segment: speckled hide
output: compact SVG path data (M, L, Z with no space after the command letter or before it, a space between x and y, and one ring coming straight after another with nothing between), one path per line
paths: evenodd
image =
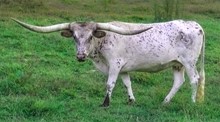
M154 27L147 31L140 34L128 36L121 35L111 32L107 32L105 37L98 39L96 38L93 40L95 45L94 51L90 55L90 57L94 62L97 67L101 71L105 73L109 73L109 65L113 65L120 69L120 73L132 71L139 71L156 72L172 66L176 66L178 67L182 66L185 60L190 60L196 62L200 54L203 42L203 38L204 34L203 30L197 23L188 21L184 21L178 20L164 23L146 24L133 24L118 22L120 23L115 22L111 23L120 27L134 29L142 28L144 26Z

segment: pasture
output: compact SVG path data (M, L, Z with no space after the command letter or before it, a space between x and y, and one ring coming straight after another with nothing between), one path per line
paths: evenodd
M119 1L115 0L37 0L0 0L0 101L0 121L19 122L39 121L46 122L92 122L144 122L148 121L153 122L169 121L178 122L196 122L201 121L215 122L220 121L220 50L220 0L187 0L179 4L180 8L178 16L173 15L173 19L193 20L199 23L204 29L206 36L205 69L206 74L205 97L204 103L197 104L191 103L191 89L188 78L172 100L170 104L166 105L161 104L164 98L167 94L172 86L173 81L172 76L172 70L168 69L157 73L143 73L131 72L132 85L134 94L136 98L136 102L132 105L127 105L127 94L120 77L113 92L110 108L104 108L98 107L103 101L105 94L105 84L107 77L95 69L95 68L90 60L81 63L76 60L76 52L74 40L61 37L59 32L44 34L35 33L27 30L18 25L10 19L10 16L31 24L42 25L49 25L66 22L79 21L93 21L97 22L120 21L142 23L150 23L155 22L155 3L151 0L123 0ZM163 3L164 0L158 1L159 10L164 16ZM162 15L161 21L165 21Z

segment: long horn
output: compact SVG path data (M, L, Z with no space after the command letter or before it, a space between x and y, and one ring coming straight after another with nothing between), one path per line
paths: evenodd
M43 33L46 33L58 31L62 30L69 29L70 23L65 23L59 24L48 26L43 26L45 27L39 26L31 25L20 21L16 19L12 18L12 20L13 20L22 26L32 31Z
M97 28L101 30L105 30L113 32L124 35L133 35L141 33L148 30L152 28L153 27L148 27L141 29L136 30L130 29L126 29L112 25L108 23L97 23Z

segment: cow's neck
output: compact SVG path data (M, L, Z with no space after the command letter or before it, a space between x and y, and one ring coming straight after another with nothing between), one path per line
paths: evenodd
M108 72L108 64L103 56L101 52L102 44L102 40L100 39L96 40L95 41L93 44L94 44L93 47L94 45L93 49L90 54L89 57L93 62L96 68L105 74L109 73Z
M96 59L101 57L100 51L101 45L101 40L99 39L93 39L92 42L92 46L91 44L92 48L90 55L89 53L89 58L93 60L93 61L98 60Z

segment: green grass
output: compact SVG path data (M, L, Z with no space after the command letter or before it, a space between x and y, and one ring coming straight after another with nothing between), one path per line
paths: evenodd
M157 73L152 74L146 73L131 73L133 90L137 102L133 105L127 105L127 95L126 90L123 86L121 79L119 79L114 90L110 107L106 109L99 107L104 98L106 76L97 71L89 60L83 63L79 63L75 58L75 43L70 39L62 38L58 32L47 34L40 34L28 31L19 26L9 19L11 16L32 24L43 25L50 25L55 23L77 21L93 21L104 22L117 20L131 22L153 22L154 18L152 5L151 1L143 0L124 0L120 1L112 0L107 1L97 0L80 0L52 0L48 1L38 0L34 0L30 2L27 0L2 0L0 3L0 97L0 121L28 122L30 121L73 122L89 122L93 121L98 122L115 122L126 122L167 121L193 122L202 121L216 122L220 120L220 95L219 91L220 83L220 47L220 39L219 35L220 29L219 12L220 2L214 0L206 4L197 0L187 1L184 6L184 11L181 18L188 20L195 20L203 26L206 34L206 60L205 64L206 74L205 101L203 104L193 104L191 101L191 90L188 78L169 105L164 106L160 104L169 91L172 85L172 72L170 69ZM213 12L209 12L210 8Z

